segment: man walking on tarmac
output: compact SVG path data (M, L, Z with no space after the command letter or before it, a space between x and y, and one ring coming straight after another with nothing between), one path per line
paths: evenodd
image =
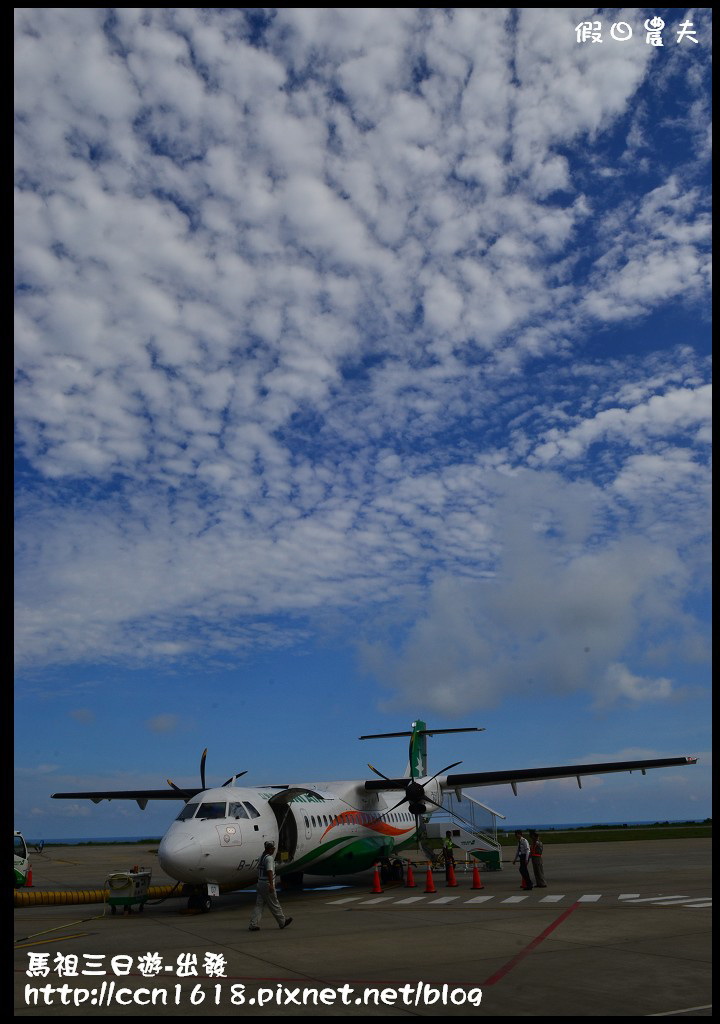
M258 875L256 903L249 928L250 931L260 930L260 923L265 905L267 905L281 929L288 927L293 919L284 915L278 900L275 887L275 865L274 856L276 847L274 841L265 841L265 851L260 860L258 867Z
M519 870L524 883L526 883L520 887L530 890L534 887L528 871L528 862L530 855L530 848L527 840L525 839L521 830L516 830L515 835L518 841L517 849L513 864L519 860L520 864Z

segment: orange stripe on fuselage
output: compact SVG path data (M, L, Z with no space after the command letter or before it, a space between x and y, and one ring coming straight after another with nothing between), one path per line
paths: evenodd
M392 836L400 836L408 833L414 831L414 826L404 829L395 827L386 822L382 821L380 817L376 818L369 822L363 821L361 815L370 812L348 811L337 815L335 819L327 828L320 839L324 839L330 831L336 827L349 824L360 825L370 830L383 835Z

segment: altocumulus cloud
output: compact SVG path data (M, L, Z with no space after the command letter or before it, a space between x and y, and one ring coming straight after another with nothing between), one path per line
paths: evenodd
M578 46L571 11L563 9L76 9L16 10L17 655L22 668L83 662L166 663L199 656L217 658L307 642L328 617L350 645L362 636L364 663L408 701L416 688L447 711L496 702L532 677L552 692L577 689L636 700L668 698L674 686L643 663L667 623L674 622L672 657L704 634L691 601L706 588L709 373L704 335L708 296L707 45L656 52L644 44L640 23L628 45ZM709 32L709 11L694 11L701 40ZM174 715L159 715L149 728L176 728Z

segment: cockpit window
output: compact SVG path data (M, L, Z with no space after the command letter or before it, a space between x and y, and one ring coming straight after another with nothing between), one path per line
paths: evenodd
M237 819L242 818L246 820L249 816L243 804L239 802L230 802L229 807L229 817Z
M247 809L251 818L255 818L260 817L260 812L249 802L245 800L245 806Z
M14 836L14 856L24 859L27 859L27 851L24 839L20 836Z
M182 821L187 820L193 817L199 805L198 803L189 803L185 805L176 819L178 821Z
M197 819L224 819L227 815L227 806L225 802L202 802L197 814Z

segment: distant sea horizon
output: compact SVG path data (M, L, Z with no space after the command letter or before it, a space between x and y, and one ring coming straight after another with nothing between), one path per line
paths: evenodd
M506 832L518 829L526 830L532 828L541 831L557 831L596 827L634 827L658 824L701 824L711 819L681 818L683 819L663 819L617 821L605 822L593 821L566 823L552 823L522 822L515 824L504 824L498 828L498 832ZM115 844L129 844L147 841L157 841L163 837L156 835L125 836L65 837L58 838L34 837L23 832L26 842L31 845L37 845L42 842L55 845L79 845L92 843Z

